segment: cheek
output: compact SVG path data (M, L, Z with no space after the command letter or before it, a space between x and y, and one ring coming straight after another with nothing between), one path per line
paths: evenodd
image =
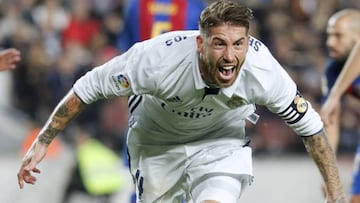
M246 55L247 52L245 51L241 51L236 54L237 57L240 61L244 59Z
M217 60L220 59L223 55L224 54L220 51L212 50L210 51L209 51L205 54L207 54L208 61L209 60L213 62L219 61Z
M249 48L245 48L241 50L240 49L237 53L236 51L236 56L240 62L241 61L244 60L246 56L248 49Z

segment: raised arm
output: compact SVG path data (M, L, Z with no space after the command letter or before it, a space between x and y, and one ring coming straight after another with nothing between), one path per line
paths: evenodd
M18 173L18 183L20 188L24 188L24 182L30 184L35 184L36 180L35 176L33 176L31 172L40 173L40 170L36 166L42 161L46 154L48 146L55 137L60 132L69 124L71 120L83 110L86 104L81 101L74 93L72 89L62 100L56 107L46 123L43 127L38 136L36 140L35 140L23 159L21 167Z
M345 203L346 199L344 194L342 185L340 180L338 168L336 162L335 155L328 141L324 131L312 136L302 138L307 151L313 159L320 171L325 183L327 191L327 203Z
M329 97L328 97L326 101L322 107L321 112L322 119L326 122L330 115L333 114L337 106L339 105L341 96L345 93L346 90L350 85L360 74L360 42L359 39L357 43L352 50L350 55L345 64L342 70L333 87L330 91Z

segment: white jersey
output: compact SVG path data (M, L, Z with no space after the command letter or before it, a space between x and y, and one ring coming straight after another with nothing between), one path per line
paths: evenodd
M116 96L129 96L129 110L132 116L130 126L136 128L144 134L135 138L137 143L148 144L180 144L202 139L234 138L247 139L244 132L245 119L254 113L256 105L264 105L271 111L279 115L298 134L302 136L308 136L318 133L323 127L320 117L313 109L309 103L298 94L296 85L263 43L256 39L251 37L248 52L237 79L230 87L218 89L210 89L202 79L199 69L196 37L200 35L198 31L176 31L164 34L152 39L136 44L125 53L98 67L87 73L75 83L73 89L83 102L88 104L100 98L110 98Z

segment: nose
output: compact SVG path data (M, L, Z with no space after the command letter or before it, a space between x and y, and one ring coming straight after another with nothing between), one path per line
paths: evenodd
M233 49L231 47L227 47L224 53L224 58L225 62L230 63L234 61L236 57L235 58L235 53Z
M326 45L329 49L330 48L334 47L336 42L335 37L332 36L328 36L326 40Z

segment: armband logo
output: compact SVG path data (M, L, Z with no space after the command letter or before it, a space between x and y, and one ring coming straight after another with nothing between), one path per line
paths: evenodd
M309 108L308 103L301 95L298 91L294 99L286 109L279 113L278 114L281 118L285 120L287 123L291 125L296 123L303 118Z
M115 83L115 85L119 91L122 88L129 88L130 86L129 80L128 79L125 75L121 74L120 75L114 76L112 76L112 78Z
M308 107L308 105L305 99L298 95L297 94L294 100L295 105L296 103L296 108L299 113L303 113L307 111Z

